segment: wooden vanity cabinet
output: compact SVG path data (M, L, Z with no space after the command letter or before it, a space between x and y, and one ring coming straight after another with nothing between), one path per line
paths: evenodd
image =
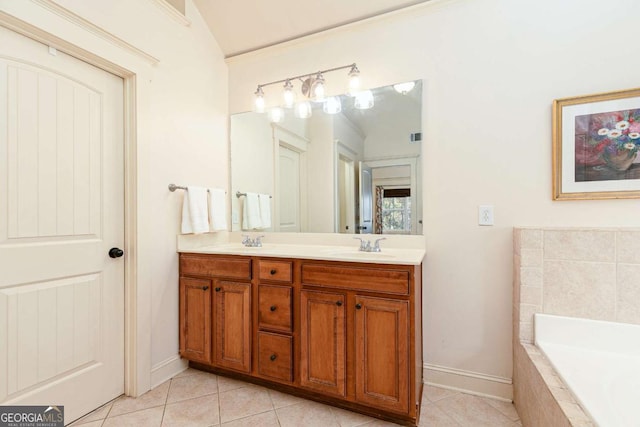
M247 373L251 372L251 259L242 257L230 257L193 254L180 254L180 355L189 360L219 367Z
M180 278L179 290L180 308L180 325L179 346L181 356L187 359L204 363L211 363L211 341L212 337L211 326L211 280L187 278Z
M180 354L198 368L251 381L304 397L407 425L417 425L422 390L421 265L399 265L222 255L181 254L180 258Z

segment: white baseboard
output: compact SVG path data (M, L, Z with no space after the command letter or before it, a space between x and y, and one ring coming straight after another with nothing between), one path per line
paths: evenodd
M481 396L511 402L513 398L513 389L512 380L508 378L479 373L425 363L423 366L423 373L424 383L427 384Z
M188 368L188 361L181 359L179 355L175 355L153 366L151 372L151 388L154 388Z

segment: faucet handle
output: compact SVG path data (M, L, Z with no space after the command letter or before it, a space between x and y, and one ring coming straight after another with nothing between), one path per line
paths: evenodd
M256 247L262 247L262 243L261 238L262 238L266 237L264 235L260 235L260 236L255 237L254 242Z
M380 252L381 250L379 243L380 241L385 240L386 240L386 237L384 237L382 238L376 239L372 251L376 252Z
M244 234L241 236L243 237L242 244L246 244L250 242L250 239L248 235Z
M361 251L365 251L367 247L368 246L366 245L371 243L367 241L365 241L365 239L357 237L352 237L355 239L359 240L360 242L360 246L359 250Z

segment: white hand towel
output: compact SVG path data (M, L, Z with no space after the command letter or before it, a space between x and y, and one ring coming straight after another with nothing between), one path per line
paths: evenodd
M211 231L227 230L227 217L226 194L224 190L211 188L209 190L209 218Z
M259 203L258 194L254 193L246 193L244 202L243 217L243 222L242 226L243 230L247 230L258 229L262 228L262 226Z
M271 200L269 195L265 194L259 194L258 198L259 198L260 213L262 228L265 229L271 227Z
M187 190L184 194L182 218L182 234L193 233L203 233L209 231L207 189L202 187L187 186Z

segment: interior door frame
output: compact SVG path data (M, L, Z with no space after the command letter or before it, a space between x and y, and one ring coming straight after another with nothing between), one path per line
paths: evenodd
M333 163L334 181L334 187L333 192L335 200L334 207L335 205L334 214L334 233L340 233L340 214L339 191L339 184L338 171L340 158L343 157L353 163L354 167L354 185L355 183L355 177L356 163L358 160L358 154L338 139L334 140L334 159ZM352 234L356 232L356 226L355 215L356 204L354 199L354 207L353 205L354 213L354 229L349 233L344 234ZM355 196L355 184L353 190Z
M119 77L123 78L124 118L124 133L123 137L124 149L124 265L125 327L124 393L129 396L137 396L150 389L150 378L145 382L144 371L151 362L144 362L145 358L150 359L150 347L139 341L143 331L150 331L151 319L145 319L140 312L145 310L138 306L141 291L138 286L137 258L137 135L138 131L137 118L138 101L137 96L139 89L137 82L139 71L132 71L97 54L88 51L71 42L56 36L32 24L0 10L0 25L12 31L49 46L53 46L58 50ZM92 24L85 22L84 29L88 30ZM95 26L92 30L107 33ZM73 22L72 17L64 17L69 21ZM73 13L62 9L69 14ZM84 19L74 14L79 19Z

